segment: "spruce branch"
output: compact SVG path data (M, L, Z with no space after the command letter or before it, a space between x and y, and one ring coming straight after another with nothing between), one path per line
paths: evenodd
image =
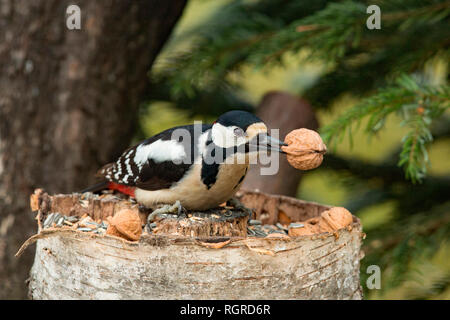
M363 265L377 264L383 270L391 269L388 275L383 282L382 290L392 288L406 280L414 280L415 276L414 271L409 269L410 263L420 257L430 257L439 250L440 246L449 239L450 231L450 202L445 202L438 205L431 210L418 213L413 216L405 216L401 218L383 225L371 231L364 246L364 250L366 254L366 258L362 261ZM363 281L368 276L362 273Z
M444 86L437 88L421 84L411 76L403 75L397 79L397 86L384 88L376 94L364 100L352 108L332 123L322 128L322 138L334 148L347 132L351 140L352 133L352 125L367 117L369 119L365 128L366 134L371 135L377 132L383 127L387 117L395 113L403 117L402 126L406 126L411 129L402 140L402 151L399 156L398 165L404 168L406 178L414 182L420 182L426 174L428 160L427 145L433 140L430 129L433 120L439 117L450 105L450 86Z
M257 67L263 67L272 63L282 63L281 57L288 52L294 53L306 47L309 53L307 58L335 63L341 61L348 52L357 51L375 55L379 52L398 52L394 56L402 62L390 65L405 65L403 69L435 54L439 49L448 48L448 31L449 1L383 1L374 1L383 8L383 29L376 32L366 29L366 1L349 1L337 2L315 1L313 5L307 1L298 1L286 3L280 0L247 2L236 0L205 24L190 32L195 42L189 51L172 58L164 72L169 72L174 95L182 91L193 96L195 88L202 89L217 81L224 81L229 71L238 71L241 65L248 64ZM287 4L290 11L282 10ZM401 50L408 47L416 48L411 50ZM426 32L425 36L419 34L421 30Z

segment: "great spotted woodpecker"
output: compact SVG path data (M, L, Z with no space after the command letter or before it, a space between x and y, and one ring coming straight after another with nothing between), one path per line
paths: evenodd
M256 154L262 150L271 150L282 152L280 148L284 143L267 135L267 126L257 117L250 113L242 111L230 111L220 116L212 125L198 124L176 127L164 131L126 150L116 162L105 165L97 174L104 181L81 192L95 192L105 189L114 189L134 197L138 203L148 207L158 204L173 204L179 201L184 208L195 210L204 210L215 207L231 198L239 188L245 178L250 161L250 156Z

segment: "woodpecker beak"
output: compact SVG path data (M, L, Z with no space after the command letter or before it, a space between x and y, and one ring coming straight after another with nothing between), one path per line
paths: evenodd
M249 142L250 147L255 148L255 150L260 151L264 150L275 151L281 153L286 153L280 148L283 146L288 146L285 143L277 139L276 139L265 133L260 133L262 134L259 134Z

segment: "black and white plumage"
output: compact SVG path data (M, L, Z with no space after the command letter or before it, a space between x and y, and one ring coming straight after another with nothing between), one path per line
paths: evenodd
M251 152L258 152L262 147L280 151L281 142L267 135L267 127L260 119L249 113L242 111L230 111L221 116L213 125L199 124L175 127L162 132L126 150L116 161L105 166L97 172L104 182L84 191L95 191L106 188L115 189L134 196L139 203L148 206L160 203L172 204L179 200L181 205L189 209L203 210L215 207L231 198L243 182L249 165L248 159Z
M187 130L194 138L194 125L186 125L172 128L162 132L128 149L120 156L116 162L108 164L101 169L97 175L115 183L142 188L146 190L155 190L168 188L174 183L181 179L194 161L195 153L195 144L193 140L188 143L184 143L172 140L172 134L176 129ZM210 125L202 125L200 131L203 133L212 127ZM178 160L183 162L189 154L192 154L186 164L173 162Z

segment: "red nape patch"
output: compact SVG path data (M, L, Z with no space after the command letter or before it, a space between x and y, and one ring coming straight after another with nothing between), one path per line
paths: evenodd
M130 196L134 198L135 196L135 188L119 184L113 182L109 182L108 187L108 189L112 190L116 190L122 193Z

